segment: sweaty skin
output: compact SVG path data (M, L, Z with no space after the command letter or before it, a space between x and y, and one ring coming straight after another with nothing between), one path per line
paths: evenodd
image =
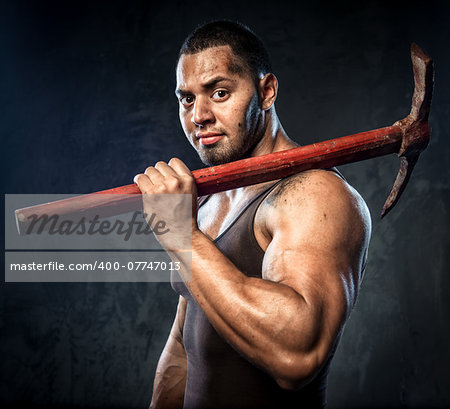
M304 172L281 182L263 201L255 215L254 232L258 243L264 251L262 278L247 277L222 254L212 241L223 231L249 199L270 185L266 183L215 194L198 211L196 187L190 171L182 161L176 158L167 163L159 162L134 178L143 193L187 193L193 195L192 278L185 281L186 286L218 333L239 353L268 374L284 389L297 389L310 380L320 369L332 350L355 302L366 258L371 229L369 211L357 192L335 173L321 170ZM177 96L179 100L179 116L186 136L204 162L212 164L289 149L296 146L283 129L276 114L274 105L278 85L274 74L262 75L257 85L247 71L238 73L230 68L237 62L229 46L208 48L196 54L182 55L177 68ZM182 408L187 375L186 354L183 344L183 327L187 301L180 296L176 318L156 371L151 408ZM160 208L156 214L169 225L176 222L168 209Z

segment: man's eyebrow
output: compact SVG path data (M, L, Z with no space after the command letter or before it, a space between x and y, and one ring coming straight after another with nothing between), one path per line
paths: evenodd
M214 88L217 84L221 82L226 82L233 83L236 81L232 79L225 77L215 77L205 83L201 85L204 89L209 89ZM175 94L180 97L191 95L192 93L188 91L186 91L182 89L177 88L175 91Z
M182 97L186 96L191 95L191 93L187 91L177 88L175 91L175 93L178 97Z
M225 77L216 77L201 85L203 86L202 87L207 89L214 88L218 83L223 82L229 82L234 83L235 81L229 78Z

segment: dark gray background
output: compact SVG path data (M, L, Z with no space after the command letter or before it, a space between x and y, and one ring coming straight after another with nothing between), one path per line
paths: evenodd
M405 194L393 213L381 222L378 215L399 166L395 155L340 168L366 200L374 218L369 264L359 299L333 363L329 381L329 408L450 407L449 288L449 145L449 9L445 2L372 2L291 2L117 1L62 1L9 2L1 8L1 88L2 193L84 193L128 183L149 164L178 155L194 169L202 166L185 140L178 122L174 86L174 63L181 40L198 23L214 18L234 18L246 23L259 33L269 49L280 84L277 111L289 135L301 145L392 124L408 113L413 86L408 46L414 40L435 59L436 83L431 117L432 141L419 162ZM31 407L145 408L149 403L155 366L170 327L177 299L169 284L1 284L0 348L1 356L0 402L12 405L26 403Z

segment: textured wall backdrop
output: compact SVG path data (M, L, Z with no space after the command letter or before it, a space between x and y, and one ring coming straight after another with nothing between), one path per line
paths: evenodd
M193 169L202 166L184 138L178 122L174 85L174 62L183 37L200 22L222 17L242 20L260 34L269 49L280 84L277 111L289 135L301 145L391 124L408 113L413 87L408 45L414 40L435 59L436 83L431 119L432 142L418 164L407 190L394 212L381 222L377 216L397 171L398 162L394 156L342 167L344 174L366 199L373 216L373 232L369 263L358 301L337 353L329 378L329 408L450 407L450 322L449 225L450 184L449 159L450 103L449 8L445 2L421 1L298 2L240 1L56 1L10 2L1 11L1 80L2 193L83 193L130 183L134 175L158 160L179 156ZM145 408L149 403L155 367L171 325L177 298L168 284L19 284L2 282L0 300L0 337L1 365L0 402L11 407L26 403L28 407Z

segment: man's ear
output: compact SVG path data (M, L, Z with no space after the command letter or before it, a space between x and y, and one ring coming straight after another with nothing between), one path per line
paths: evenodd
M261 109L266 110L270 109L273 105L277 97L278 83L277 79L274 74L268 72L263 78L259 80L259 89L260 97Z

